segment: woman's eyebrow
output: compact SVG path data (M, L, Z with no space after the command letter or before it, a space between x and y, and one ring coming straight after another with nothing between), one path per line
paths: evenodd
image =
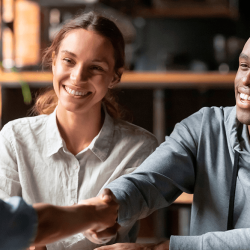
M63 50L60 52L65 53L67 53L74 57L77 57L74 53L67 50Z

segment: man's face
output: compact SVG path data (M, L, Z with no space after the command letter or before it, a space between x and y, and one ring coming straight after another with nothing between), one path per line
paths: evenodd
M236 112L237 118L241 123L245 124L250 125L250 39L248 39L239 57L239 66L235 80L235 88L236 108Z

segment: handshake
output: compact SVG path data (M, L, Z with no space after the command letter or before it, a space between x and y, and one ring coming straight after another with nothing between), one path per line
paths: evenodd
M67 237L73 234L81 232L91 241L94 243L101 244L108 242L115 236L120 226L117 222L118 210L119 206L113 194L109 189L106 189L97 197L81 201L80 203L72 206L63 207L40 203L32 205L38 214L38 225L37 234L32 246L39 247Z
M99 244L103 244L109 242L116 234L120 226L117 222L119 204L115 202L115 198L112 192L108 189L104 189L102 193L97 197L82 201L78 204L84 204L90 207L90 227L91 228L83 232L84 236L94 243Z

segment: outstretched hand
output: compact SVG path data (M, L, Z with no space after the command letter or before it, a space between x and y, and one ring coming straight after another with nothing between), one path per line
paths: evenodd
M90 219L92 220L92 223L89 230L87 231L94 232L91 234L95 234L98 238L98 234L102 236L104 234L100 232L111 231L112 231L112 235L115 230L117 231L119 227L117 223L116 222L118 215L118 210L119 206L117 202L116 203L115 198L112 192L108 189L104 189L102 193L97 197L86 200L79 202L79 204L84 204L94 208L91 209Z
M130 243L118 243L113 245L98 247L100 248L96 248L96 250L169 250L169 241L165 241L157 244L148 244Z
M96 227L91 227L90 229L83 232L84 236L90 240L92 242L96 244L103 244L108 242L116 235L118 230L121 226L116 222L112 225L111 221L109 221L108 214L104 214L105 218L106 219L110 222L110 226L105 228L101 228L97 225L94 226ZM100 198L98 199L100 199L109 206L106 208L110 211L107 212L112 213L111 209L116 208L116 216L115 220L117 219L119 206L115 199L115 197L112 192L108 189L104 189L102 193L97 197L92 199Z

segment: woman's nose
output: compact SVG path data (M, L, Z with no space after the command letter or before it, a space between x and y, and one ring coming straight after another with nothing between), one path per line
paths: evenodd
M72 80L73 84L86 83L88 78L88 72L82 67L78 67L74 69L73 69L71 73L70 78Z

